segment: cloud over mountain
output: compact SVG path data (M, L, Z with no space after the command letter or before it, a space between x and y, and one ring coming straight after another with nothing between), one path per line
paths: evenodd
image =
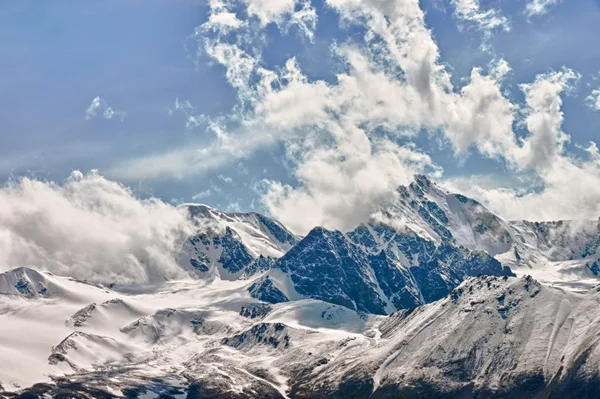
M174 255L184 237L192 232L192 226L181 211L157 199L142 200L135 197L129 189L96 173L83 174L75 171L63 184L26 178L13 181L0 188L0 270L4 271L14 267L27 266L44 269L59 274L101 283L137 283L160 282L168 278L185 277L184 273L176 263Z

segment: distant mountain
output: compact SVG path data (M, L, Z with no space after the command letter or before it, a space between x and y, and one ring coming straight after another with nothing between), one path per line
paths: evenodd
M382 307L388 311L427 302L428 294L419 292L423 282L406 272L407 268L418 266L413 255L429 260L436 256L458 256L459 251L464 257L482 256L484 263L490 262L479 252L484 252L519 274L530 274L541 281L570 287L587 289L600 282L600 221L567 221L545 222L509 221L500 217L475 200L456 193L449 193L422 175L417 175L413 183L398 188L392 201L379 207L372 217L352 232L345 233L342 242L338 233L316 228L305 238L314 243L318 235L332 247L328 251L338 252L353 248L350 257L354 263L362 263L366 257L380 266L371 271L363 268L370 277L360 277L378 293L369 297L377 302L370 309L358 306L353 308L381 312ZM295 235L274 219L255 213L226 213L204 205L183 204L199 225L200 233L192 237L184 247L180 262L185 267L193 269L201 277L234 280L262 273L275 267L276 261L301 242L301 237ZM474 274L467 262L464 266L459 266L453 276L448 269L443 274L449 277L439 293L433 285L426 290L434 292L432 299L437 299L462 281L462 277ZM391 239L406 259L401 259L402 268L393 267L385 272L381 268L382 262L399 262L398 255L382 249ZM284 292L283 285L292 287L289 281L281 281L281 272L266 279L266 284L278 289L285 296L295 296L294 292ZM382 273L393 274L391 286L388 290L380 279ZM304 260L310 260L305 241L293 254L303 253ZM288 273L290 255L275 268ZM410 270L417 274L426 270L429 276L434 268L430 264L425 268ZM480 269L481 273L502 274L492 267ZM346 299L340 303L351 303L352 299L346 291ZM361 290L358 286L354 288L345 287L342 291ZM326 298L313 293L307 297ZM374 259L377 254L388 260Z
M374 216L377 220L401 230L410 231L439 244L443 243L486 252L517 273L530 274L541 281L578 288L582 287L589 288L600 282L600 226L599 221L567 221L545 222L507 221L494 213L478 202L460 194L450 193L444 190L421 174L407 187L402 186L398 189L394 201L381 207Z
M275 220L257 213L228 213L220 211L205 205L187 204L180 206L187 209L190 216L198 225L199 233L190 237L184 245L180 258L180 263L185 268L191 268L202 278L216 277L227 280L234 280L240 278L246 278L262 271L270 269L276 259L282 256L294 245L298 242L299 238L288 230L280 223Z

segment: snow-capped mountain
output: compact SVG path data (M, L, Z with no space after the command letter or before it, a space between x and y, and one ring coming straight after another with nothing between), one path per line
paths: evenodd
M257 213L228 213L220 211L205 205L190 204L180 206L186 209L189 215L195 222L199 230L198 234L191 237L184 243L179 262L185 267L191 267L202 278L216 277L228 280L233 280L250 276L270 268L276 259L282 256L294 245L298 242L299 238L293 234L277 221Z
M591 398L600 395L600 317L594 316L600 299L600 289L595 289L584 295L542 285L530 277L513 278L501 277L478 277L469 279L443 300L413 309L397 312L379 324L377 339L361 341L315 370L299 378L291 390L293 397L326 397L334 398L357 397L383 398L400 397L438 398L488 398Z
M469 249L485 251L518 274L530 274L541 281L576 288L590 288L600 282L600 270L598 262L600 255L600 225L598 221L567 221L545 222L509 221L497 215L475 200L456 193L449 193L422 175L416 177L414 182L407 186L400 186L392 203L384 204L374 215L375 220L389 225L401 231L411 231L433 242L465 247Z
M81 397L104 398L130 397L223 398L440 398L504 398L595 398L600 392L600 318L595 316L600 298L600 288L584 294L544 285L529 277L470 277L440 301L382 316L359 313L346 307L310 299L269 304L253 299L247 291L247 281L197 280L170 282L157 291L129 295L64 278L40 274L51 279L57 290L54 298L6 295L0 303L0 348L3 395L21 389L32 397ZM69 298L59 297L68 292Z
M198 231L183 242L177 260L191 278L144 286L102 286L21 266L0 275L0 397L167 398L440 398L600 398L600 318L595 316L600 299L598 284L600 235L598 222L546 222L506 221L475 200L445 191L421 175L411 185L397 189L394 200L381 206L372 218L348 233L316 227L305 237L296 236L277 221L256 213L226 213L204 205L182 204Z
M365 224L346 234L336 231L329 231L320 227L314 229L302 240L274 264L273 268L256 284L250 288L252 296L268 302L277 303L291 299L312 298L344 306L357 311L376 314L388 314L399 309L410 308L442 298L469 276L481 275L512 275L511 271L484 252L474 252L448 244L430 241L413 233L402 233L385 224Z

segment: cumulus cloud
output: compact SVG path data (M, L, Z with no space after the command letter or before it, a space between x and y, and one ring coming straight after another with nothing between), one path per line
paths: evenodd
M524 122L530 134L521 140L521 145L504 156L511 159L521 168L516 170L517 181L513 184L494 185L489 179L478 177L455 178L446 181L446 185L455 191L464 193L480 200L501 215L509 219L548 220L573 219L573 220L596 219L600 216L600 155L596 143L591 142L584 148L588 158L579 158L567 153L564 145L571 138L562 129L563 116L561 94L570 89L579 76L573 71L566 69L561 71L539 75L532 84L521 85L526 97L525 117Z
M455 86L451 70L439 60L439 50L417 0L327 0L326 5L340 16L343 26L351 29L358 26L362 36L334 45L332 49L338 62L336 79L329 81L308 78L294 56L278 67L267 68L261 60L262 36L266 19L282 27L294 17L284 10L284 2L273 8L265 2L242 1L247 13L236 14L241 21L235 29L230 25L222 29L209 22L195 30L201 52L223 67L229 84L235 89L239 100L229 116L209 120L209 128L215 135L215 141L203 148L182 148L134 160L114 170L127 178L169 176L203 172L251 155L256 149L282 142L296 183L288 185L273 181L263 181L264 202L271 214L301 234L317 224L345 230L353 227L377 208L397 185L408 183L414 174L424 171L440 175L442 169L412 142L419 134L429 134L449 144L459 158L473 151L505 163L512 172L540 176L542 187L550 187L554 177L548 173L565 173L587 167L587 163L570 158L564 151L570 136L562 131L561 95L572 88L579 76L573 71L565 69L540 75L532 82L521 85L526 101L521 105L506 97L503 85L511 66L501 58L489 65L473 68L469 77ZM492 18L501 16L480 9L478 1L456 1L457 13L491 27L501 27ZM234 2L220 1L210 13L232 12ZM527 133L517 135L512 128L520 123ZM252 4L265 12L264 22L258 15L258 8L248 11Z
M85 115L85 119L89 120L97 116L100 116L107 120L111 120L115 117L119 117L123 121L126 115L124 112L116 111L109 105L106 101L99 97L95 97L92 101L90 105L87 109Z
M537 221L560 220L568 219L573 220L593 220L600 218L600 154L595 143L590 143L587 148L588 154L588 159L577 159L566 156L555 158L554 162L540 174L531 177L524 181L518 181L513 184L496 185L487 178L466 177L450 179L444 182L446 187L477 199L489 206L495 212L508 219L518 220L522 219Z
M586 98L586 104L591 108L595 110L600 111L600 89L595 89L597 90L593 90L591 94L587 97Z
M425 154L409 148L401 147L388 140L360 140L353 143L341 143L338 148L321 148L307 153L299 163L295 176L301 184L298 188L276 182L267 182L268 189L263 200L274 215L291 229L300 232L306 232L316 225L346 231L368 219L377 206L391 199L398 185L408 183L413 179L414 173L426 170L432 163L431 159Z
M179 267L175 259L183 239L193 231L194 227L182 211L157 199L140 200L121 184L108 180L96 173L84 174L75 172L62 184L26 178L10 182L0 188L0 271L20 266L29 266L80 279L103 283L137 284L162 282L168 279L185 277L186 273Z
M563 0L529 0L526 5L525 11L528 16L533 16L546 14L552 6L559 4Z
M520 152L518 161L525 166L538 169L545 168L554 162L558 156L562 155L565 143L571 138L561 130L564 115L561 109L562 104L561 93L569 89L580 77L573 71L568 69L537 76L533 83L520 85L526 96L526 106L525 110L526 116L525 122L530 135L523 142L523 146Z

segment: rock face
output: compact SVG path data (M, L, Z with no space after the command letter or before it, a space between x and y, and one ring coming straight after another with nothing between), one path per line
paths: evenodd
M360 225L356 230L346 234L336 231L329 231L321 227L313 229L306 237L275 263L274 267L287 275L293 286L295 293L305 298L313 298L340 305L365 313L386 314L401 309L413 307L439 299L446 295L467 277L483 274L500 276L512 275L511 271L484 252L474 252L448 244L439 245L413 233L401 233L386 225ZM252 287L253 297L260 299L274 289L273 280L269 278ZM286 291L275 284L279 291Z
M212 278L217 277L228 280L235 280L239 278L246 278L269 269L276 259L284 255L300 239L278 222L265 216L255 213L225 213L204 205L195 205L189 204L181 206L186 207L191 218L198 224L199 233L189 238L180 256L180 264L185 268L193 270L202 278Z
M57 293L57 289L53 285L48 276L30 268L20 267L0 274L0 295L18 296L31 299L36 298L42 298L49 297Z
M280 303L289 301L289 298L279 289L274 285L272 279L267 275L262 278L250 286L248 290L252 297L264 302L272 304Z

